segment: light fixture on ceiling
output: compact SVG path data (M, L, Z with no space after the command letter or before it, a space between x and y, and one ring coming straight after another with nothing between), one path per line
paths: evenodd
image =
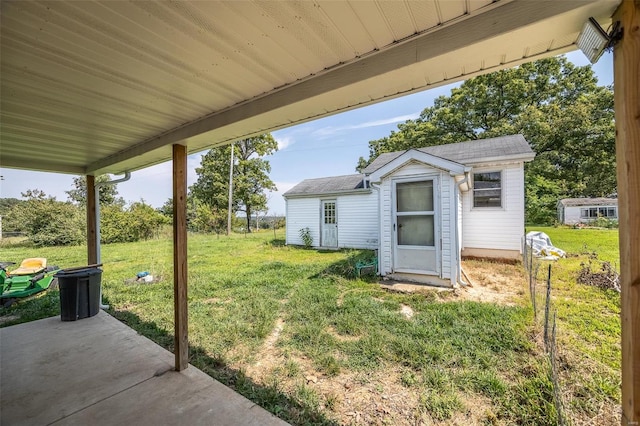
M615 22L613 29L609 35L592 16L590 17L584 26L577 40L576 45L585 55L589 61L593 64L597 62L607 48L611 48L622 36L621 30L619 27L619 22Z

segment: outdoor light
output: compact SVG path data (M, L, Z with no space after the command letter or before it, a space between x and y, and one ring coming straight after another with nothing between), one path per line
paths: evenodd
M592 64L595 64L599 59L607 48L612 46L614 42L618 40L618 25L615 26L610 36L593 17L590 17L584 26L576 42L577 46L585 55Z

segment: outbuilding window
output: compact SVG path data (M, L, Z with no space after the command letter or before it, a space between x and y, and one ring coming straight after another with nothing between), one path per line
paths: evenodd
M595 219L601 217L612 219L617 219L617 207L598 206L600 207L584 207L580 209L580 215L581 219Z
M502 184L501 171L495 172L488 172L474 173L473 177L474 181L473 186L474 207L502 207Z

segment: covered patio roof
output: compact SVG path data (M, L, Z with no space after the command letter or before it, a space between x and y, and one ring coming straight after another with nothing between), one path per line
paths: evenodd
M323 1L255 2L149 2L3 1L1 5L1 74L2 167L9 167L78 174L122 173L172 159L171 144L186 144L189 153L268 131L503 68L576 49L575 42L585 21L592 15L606 27L619 0L580 1L434 0L398 2L390 1L350 2Z

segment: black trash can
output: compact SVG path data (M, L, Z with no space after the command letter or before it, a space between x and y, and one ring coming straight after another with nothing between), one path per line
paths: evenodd
M92 267L78 270L76 269L68 271L63 270L54 275L58 280L60 295L61 321L73 321L93 316L97 314L99 310L100 300L100 290L102 269Z

